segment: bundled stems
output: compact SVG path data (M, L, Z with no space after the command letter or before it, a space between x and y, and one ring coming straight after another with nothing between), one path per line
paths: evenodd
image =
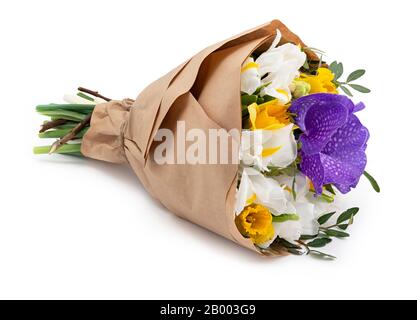
M81 144L68 144L69 141L82 137L86 132L91 120L95 105L70 104L64 105L51 104L49 105L41 105L37 107L37 111L42 114L51 117L51 121L44 123L41 127L39 136L42 138L51 138L53 137L60 138L50 146L37 147L33 150L35 154L58 153L80 154L80 150ZM108 101L112 100L104 96L95 91L81 87L77 89L83 93ZM47 131L51 129L57 129L52 131Z
M69 141L77 137L77 136L86 126L90 124L91 116L92 118L92 113L88 115L66 135L60 139L55 142L52 146L49 152L51 154L53 153Z

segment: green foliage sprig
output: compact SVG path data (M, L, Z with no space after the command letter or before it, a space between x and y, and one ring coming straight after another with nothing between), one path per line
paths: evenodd
M354 97L351 91L348 87L362 93L370 93L371 90L361 85L353 83L352 82L357 80L363 76L367 72L363 69L359 69L350 73L346 80L347 81L339 81L344 72L344 68L343 63L335 61L329 65L329 69L331 70L334 75L333 83L344 92L347 96Z
M340 214L335 224L327 227L324 226L337 212L332 212L324 214L317 220L320 225L319 232L317 235L303 235L297 243L298 244L291 243L283 239L277 239L278 243L286 249L290 253L296 255L313 255L325 259L336 259L336 257L317 250L324 247L333 241L333 237L340 239L350 237L349 233L346 232L349 226L353 224L354 218L359 211L359 208L355 207L347 210Z

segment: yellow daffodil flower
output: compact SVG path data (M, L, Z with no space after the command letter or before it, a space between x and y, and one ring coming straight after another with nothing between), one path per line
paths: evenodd
M265 207L259 204L253 204L246 206L240 215L236 217L236 223L237 227L241 233L243 235L250 238L255 244L262 244L269 241L273 238L275 233L274 228L272 222L272 215L269 210Z
M334 75L329 69L325 68L319 68L316 75L311 75L303 74L296 80L301 81L308 83L310 85L310 89L309 94L319 93L332 93L337 94L338 92L335 85L332 81L334 80Z
M279 100L276 99L259 105L255 103L249 106L248 109L250 117L250 129L253 130L261 129L266 130L273 130L282 128L290 124L290 120L288 114L288 107L280 103Z

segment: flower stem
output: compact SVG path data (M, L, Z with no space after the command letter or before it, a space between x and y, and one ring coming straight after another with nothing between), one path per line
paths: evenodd
M58 129L45 132L39 133L39 138L62 138L71 132L71 131L74 127L73 128L63 129ZM88 128L84 128L78 133L73 137L76 138L82 138L86 132L87 132Z
M54 152L56 153L65 154L80 154L81 152L81 144L79 143L77 144L67 144L63 145L58 149ZM53 146L37 146L39 147L34 147L33 151L35 155L45 154L49 154L52 147Z
M43 111L37 110L40 114L51 117L57 119L63 119L75 121L82 121L85 117L86 115L82 113L66 110L60 109L56 109L54 110L47 110Z
M77 137L78 134L86 127L90 125L90 122L92 117L92 113L88 115L79 123L65 135L54 143L51 148L49 152L54 153L55 152L69 141Z

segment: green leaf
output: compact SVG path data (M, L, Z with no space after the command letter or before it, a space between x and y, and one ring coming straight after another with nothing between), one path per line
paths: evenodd
M314 241L308 243L307 246L314 248L320 248L325 246L331 242L332 242L332 239L328 238L320 238L313 240Z
M336 72L336 71L338 63L339 62L336 61L332 62L329 66L329 68L332 72L334 75Z
M340 215L337 221L337 224L340 224L346 221L352 220L353 217L359 212L359 208L355 207L347 210Z
M378 193L380 193L380 191L381 191L379 186L377 182L368 172L364 171L364 176L368 179L372 186L374 190Z
M244 95L242 96L241 97L241 104L245 106L248 106L252 104L257 102L258 97L255 95Z
M358 69L360 70L357 70L353 72L348 76L347 81L348 82L350 82L358 79L363 76L366 72L366 71L362 69Z
M349 224L340 224L342 225L338 225L337 227L342 230L347 230L349 226Z
M355 84L351 84L349 83L348 85L355 90L360 92L363 93L370 93L371 91L371 90L363 86Z
M318 219L318 223L321 225L322 225L329 221L329 219L337 212L330 212L332 213L328 213L323 215Z
M317 238L318 235L302 235L300 238L301 241L312 240L316 238Z
M320 258L332 260L337 259L336 257L319 251L315 250L311 250L310 253L311 254L315 255Z
M300 219L300 217L296 214L280 214L282 215L274 216L273 217L273 222L277 223L281 223L289 221L299 221Z
M350 235L348 233L336 230L330 229L326 230L323 231L329 236L332 237L343 238L350 237Z
M336 81L343 75L344 69L343 65L342 63L338 63L337 67L336 67L334 75L335 75L334 80Z
M309 70L310 68L308 61L306 60L303 66L304 69Z
M340 87L344 93L350 97L353 97L353 95L349 89L344 86L340 86Z

